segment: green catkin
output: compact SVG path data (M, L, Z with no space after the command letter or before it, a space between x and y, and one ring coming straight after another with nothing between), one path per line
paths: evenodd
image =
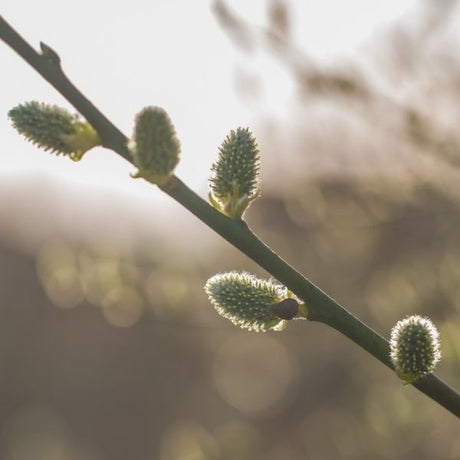
M139 170L135 177L142 177L157 185L162 186L166 185L172 176L179 161L180 147L180 143L178 139L173 125L168 115L165 110L159 107L147 107L140 112L137 116L131 145L130 146L133 152L134 162Z
M260 156L256 141L249 129L239 127L228 135L220 147L218 160L212 166L212 176L209 181L211 190L210 201L219 211L234 219L240 219L243 213L250 203L259 196L260 191L259 182Z
M390 343L390 356L398 376L407 383L410 383L429 373L433 372L441 357L440 345L438 332L431 320L417 315L412 315L398 322L393 328L391 332Z
M219 314L244 329L258 331L281 330L286 327L287 321L276 315L269 306L288 298L288 292L286 288L270 280L263 280L245 272L232 271L214 276L207 281L205 289L210 301Z
M31 101L17 106L10 110L8 115L12 122L14 128L28 140L47 151L51 151L53 153L66 155L77 162L87 151L96 146L101 144L101 140L99 136L92 126L78 116L71 114L63 108L53 105L49 105L35 101Z

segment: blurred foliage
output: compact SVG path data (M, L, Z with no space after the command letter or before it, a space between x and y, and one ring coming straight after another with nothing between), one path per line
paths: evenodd
M155 241L142 241L128 253L93 241L53 240L28 256L1 243L0 254L2 305L0 312L0 458L7 460L115 460L157 458L162 460L393 459L460 459L458 423L449 413L412 388L403 386L394 374L343 337L321 325L296 320L282 333L257 334L241 331L217 315L207 301L202 285L214 273L234 268L267 275L223 242L205 255L163 249L167 243L159 238ZM394 27L379 58L385 69L374 79L357 70L324 69L312 62L292 40L290 2L267 1L267 27L261 29L240 18L222 1L214 1L214 13L229 36L247 53L262 47L287 67L299 90L299 109L291 126L275 129L267 122L262 140L264 168L263 195L248 213L249 224L282 256L385 337L397 320L411 313L430 316L440 331L443 357L438 374L456 388L460 388L460 264L458 138L455 130L460 62L440 38L456 1L425 1L416 30ZM392 90L397 79L400 90Z
M127 256L76 243L55 242L41 248L35 260L3 249L1 253L3 305L1 326L2 406L1 456L6 459L106 459L141 458L182 459L327 458L340 459L413 459L454 458L459 449L456 433L459 426L450 414L410 387L404 387L391 372L346 339L320 325L297 320L283 333L254 334L241 331L219 317L208 303L202 287L207 277L228 265L241 263L231 248L223 245L208 259L170 254ZM423 185L406 194L397 185L319 179L292 184L292 192L282 197L267 193L251 211L251 224L290 261L386 337L392 325L404 315L415 312L430 316L440 329L443 355L439 375L458 388L460 359L459 291L460 261L457 202ZM246 269L260 272L251 262L246 262ZM47 427L49 417L58 422ZM35 422L41 430L29 427Z

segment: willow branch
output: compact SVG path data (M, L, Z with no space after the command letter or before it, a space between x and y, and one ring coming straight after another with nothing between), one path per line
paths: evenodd
M393 368L389 355L389 344L383 337L362 322L282 259L255 235L244 221L237 221L227 217L216 210L190 189L177 177L173 176L170 182L162 190L182 205L208 226L286 286L308 305L308 319L326 324L340 332L387 366ZM58 55L47 46L42 44L42 54L36 51L0 16L0 37L78 110L99 133L104 146L114 151L132 164L131 156L127 147L127 139L70 81L63 72ZM455 415L460 416L460 394L431 373L412 385Z

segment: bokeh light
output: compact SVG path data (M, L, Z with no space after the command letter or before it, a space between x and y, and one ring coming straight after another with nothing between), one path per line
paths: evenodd
M195 422L181 420L177 422L164 434L161 449L160 460L207 460L213 458L219 458L219 447L213 436L199 424Z
M3 426L0 432L0 440L1 444L0 451L1 458L5 460L102 460L94 449L79 444L73 437L72 432L66 421L49 407L44 405L29 405L21 408L11 415Z
M221 346L216 355L213 372L214 382L219 393L226 402L243 412L252 413L267 410L281 403L292 385L295 371L291 358L282 344L275 339L268 336L253 336L249 334L230 339Z
M122 327L129 327L135 324L140 318L142 314L144 306L142 298L139 295L136 290L129 287L116 287L107 293L102 305L103 314L109 323L115 326Z
M56 242L43 246L37 256L37 267L38 275L47 294L55 305L64 308L70 308L79 305L84 299L84 292L79 270L77 256L70 246L63 243Z

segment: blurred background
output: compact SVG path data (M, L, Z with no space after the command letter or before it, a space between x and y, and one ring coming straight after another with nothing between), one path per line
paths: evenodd
M0 459L5 460L169 460L384 459L459 460L458 420L412 387L403 387L394 374L347 339L319 324L293 321L285 332L260 334L241 331L217 315L206 299L202 285L215 273L237 268L268 275L158 190L128 175L135 169L111 152L96 148L78 163L37 150L13 131L5 114L13 105L32 99L72 107L5 45L0 47L3 85L0 90L0 312ZM239 125L252 127L262 152L262 195L246 213L248 223L271 247L341 303L387 338L394 322L411 313L430 316L441 332L443 358L437 374L455 387L460 388L460 131L459 6L457 0L424 0L395 2L270 0L188 2L184 0L132 1L127 4L82 1L75 5L49 0L34 3L18 0L2 6L4 18L35 46L41 40L58 51L69 78L129 136L135 114L146 105L160 105L168 109L182 143L182 159L176 173L204 197L210 168L224 135Z

